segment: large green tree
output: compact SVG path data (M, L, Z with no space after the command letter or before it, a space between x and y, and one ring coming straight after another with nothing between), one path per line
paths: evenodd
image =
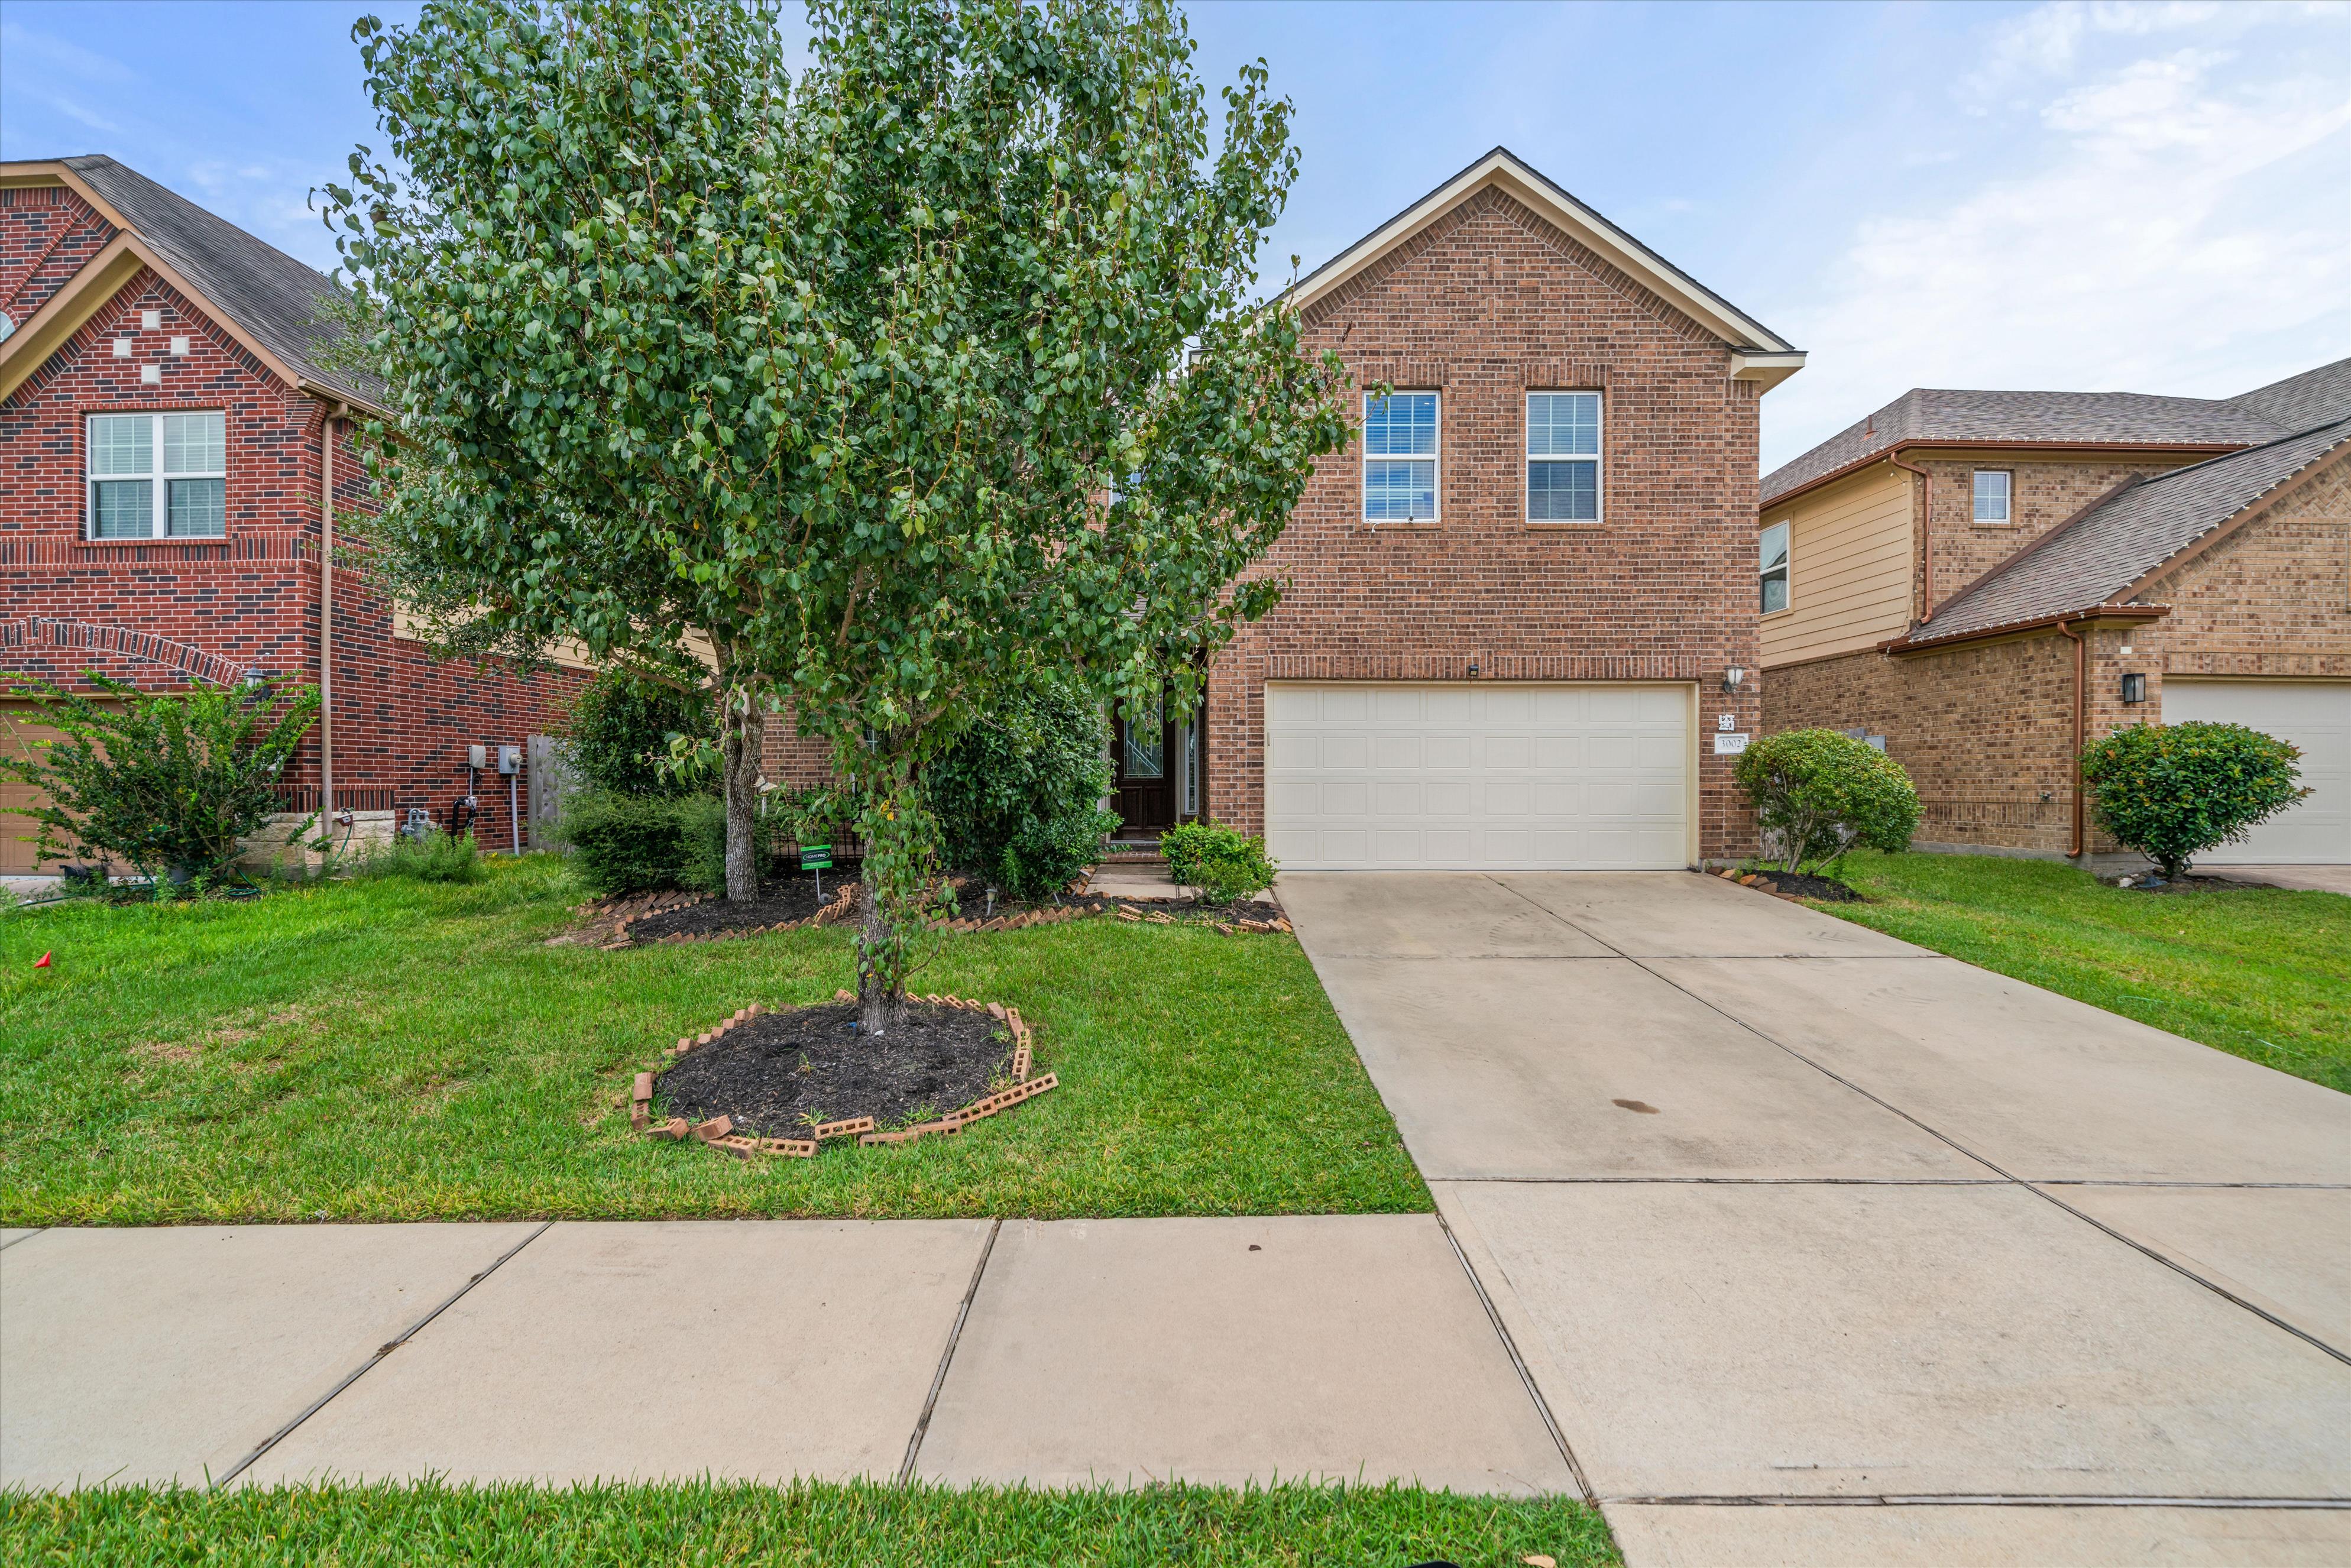
M1165 0L947 0L811 7L813 65L787 85L766 16L732 0L593 0L520 10L445 0L408 35L363 32L379 107L427 143L485 151L455 160L482 189L442 198L480 216L437 226L395 333L420 344L404 409L440 409L434 497L414 509L445 562L511 533L493 612L545 601L545 627L579 625L583 603L615 646L660 616L642 600L664 565L701 597L669 601L824 738L860 802L869 897L858 981L869 1032L892 1027L937 882L923 768L998 697L1056 671L1104 700L1194 702L1209 655L1279 597L1276 580L1241 576L1277 539L1318 458L1346 441L1341 366L1301 352L1296 320L1281 303L1257 304L1257 256L1297 170L1286 102L1271 96L1261 62L1227 89L1217 138L1186 32ZM367 163L345 210L361 271L425 231L387 204L396 182ZM505 340L557 335L550 376L485 374L531 351ZM617 551L643 578L563 557L624 545L641 528L661 548ZM475 425L533 434L496 463L472 456ZM653 44L694 68L684 86L642 64ZM486 304L515 294L555 308L494 321ZM653 175L684 164L703 183L689 201ZM688 152L639 138L674 120ZM549 497L544 468L579 472L580 482Z
M758 196L787 147L792 88L771 15L726 0L554 5L436 0L405 30L364 16L352 28L391 160L354 153L350 183L324 193L356 294L349 355L385 382L393 419L370 430L381 514L354 521L387 588L424 622L444 651L536 659L551 643L576 639L597 659L651 679L712 685L719 700L728 826L726 893L738 899L757 893L753 825L764 717L791 662L799 613L781 580L794 540L786 522L799 476L737 432L758 425L763 392L744 361L768 308L736 277L770 218Z

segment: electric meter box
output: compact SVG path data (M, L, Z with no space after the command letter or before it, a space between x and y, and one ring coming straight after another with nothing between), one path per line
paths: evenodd
M521 768L522 747L511 745L502 745L498 747L497 761L497 771L503 775L511 775L518 773Z

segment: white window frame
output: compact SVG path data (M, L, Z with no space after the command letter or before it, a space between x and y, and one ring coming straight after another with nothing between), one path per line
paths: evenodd
M1765 615L1783 613L1793 608L1792 591L1792 519L1784 518L1761 529L1758 537L1759 613ZM1764 586L1775 576L1782 582L1784 594L1783 603L1778 609L1762 609ZM1775 568L1765 567L1769 541L1775 530L1782 535L1781 563Z
M1604 394L1595 388L1530 388L1522 404L1522 517L1531 527L1586 528L1598 527L1605 521L1606 494L1604 465L1607 418ZM1531 448L1532 423L1531 415L1532 402L1537 396L1588 396L1593 400L1595 413L1595 449L1591 455L1534 454ZM1532 514L1531 467L1537 463L1589 463L1593 465L1594 486L1594 516L1590 518L1535 518Z
M1365 434L1359 475L1359 507L1364 521L1375 527L1414 527L1441 521L1443 485L1444 437L1444 398L1440 389L1400 386L1388 394L1392 397L1428 397L1435 401L1435 449L1428 458L1398 457L1392 454L1372 455L1367 434L1371 393L1364 393L1362 408ZM1368 468L1372 462L1427 461L1432 465L1431 513L1427 517L1372 517L1369 512Z
M1979 468L1971 470L1970 503L1970 521L1976 526L2001 527L2012 525L2014 518L2014 475L2012 470L1993 468ZM1981 497L1980 487L1982 477L1987 475L2000 475L2004 480L2002 515L1997 518L1986 518L1979 515L1979 507Z
M225 409L172 409L156 411L95 411L84 415L85 540L95 543L128 543L142 539L214 541L227 537L225 495L227 437ZM98 531L99 484L132 481L141 476L134 474L99 474L95 471L96 423L100 420L145 418L151 421L150 440L151 527L149 534L101 536ZM169 417L207 414L222 419L221 468L210 470L170 470L167 465L164 421ZM219 533L177 535L170 532L170 485L172 480L216 479L222 482L224 494L223 526Z

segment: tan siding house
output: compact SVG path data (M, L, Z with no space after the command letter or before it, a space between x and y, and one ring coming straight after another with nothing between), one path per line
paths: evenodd
M2220 718L2250 724L2297 745L2309 797L2210 862L2351 862L2351 360L2231 400L2104 394L1913 392L1764 479L1758 517L1764 729L1820 727L1879 737L1918 782L1924 811L1919 847L1959 852L2111 858L2088 813L2075 763L2084 742L2126 724ZM1785 591L1768 580L1784 549Z

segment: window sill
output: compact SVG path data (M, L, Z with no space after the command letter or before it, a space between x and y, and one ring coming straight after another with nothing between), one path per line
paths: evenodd
M1406 522L1379 521L1366 521L1364 525L1372 534L1416 534L1443 532L1445 524L1440 520Z
M1520 526L1524 531L1572 533L1604 531L1608 526L1604 520L1526 520Z
M208 536L173 536L141 538L81 538L74 541L78 548L88 549L152 548L190 548L225 545L230 541L227 535Z

